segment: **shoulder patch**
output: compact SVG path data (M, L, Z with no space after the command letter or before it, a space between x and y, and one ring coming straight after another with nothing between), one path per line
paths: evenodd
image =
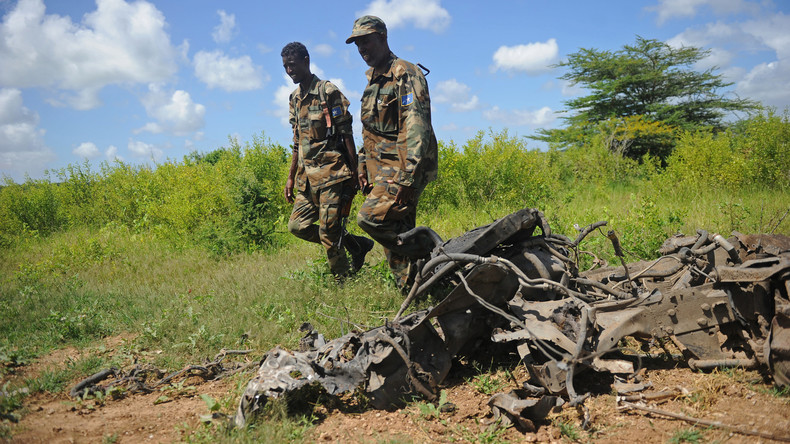
M408 106L412 104L413 102L413 93L410 93L405 95L401 96L401 106Z
M394 65L392 69L393 75L396 77L400 77L407 73L407 67L402 63L398 63L402 60L400 59L399 59L394 62Z
M329 81L326 81L325 86L325 90L326 94L331 94L339 90L336 85L335 85Z
M341 106L334 106L336 107L332 108L331 113L332 117L337 117L341 116L342 112L342 110Z

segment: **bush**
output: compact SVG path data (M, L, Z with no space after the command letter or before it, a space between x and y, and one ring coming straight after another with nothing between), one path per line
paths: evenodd
M546 156L536 150L527 150L525 141L509 136L506 130L499 133L490 133L490 140L484 140L484 132L480 132L465 144L462 151L458 151L454 145L441 144L439 152L439 179L428 186L421 201L426 207L434 209L441 205L513 209L528 206L538 207L549 198L555 181L549 172Z

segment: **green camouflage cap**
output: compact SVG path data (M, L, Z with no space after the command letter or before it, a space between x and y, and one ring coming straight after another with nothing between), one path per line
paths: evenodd
M351 36L346 41L347 45L351 43L358 37L374 33L380 33L386 37L387 35L387 31L385 23L378 17L369 15L367 15L357 19L354 24Z

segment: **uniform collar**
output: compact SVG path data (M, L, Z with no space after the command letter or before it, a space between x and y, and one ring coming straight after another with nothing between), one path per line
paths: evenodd
M312 79L309 87L307 93L316 95L318 92L318 86L319 78L314 74L312 74ZM298 98L304 98L305 94L301 89L301 83L297 88Z
M388 67L387 71L379 76L388 77L392 77L393 75L392 71L393 63L398 57L394 53L390 52L388 62ZM366 75L368 79L369 83L373 80L373 76L374 68L370 67L366 72Z

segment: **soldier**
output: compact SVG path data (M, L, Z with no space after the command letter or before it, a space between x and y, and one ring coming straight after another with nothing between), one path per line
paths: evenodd
M285 199L294 206L288 225L289 231L299 238L323 245L326 249L330 270L338 280L347 275L350 269L355 273L364 263L365 256L373 248L373 241L365 237L352 235L346 232L343 222L356 191L357 162L352 132L352 117L348 110L349 102L334 84L321 80L311 72L309 55L305 46L297 41L286 45L281 52L284 70L298 86L289 97L289 120L294 132L292 160L284 191ZM345 249L351 254L351 268L346 257ZM294 196L294 186L298 192Z
M370 68L366 73L368 83L361 100L361 118L363 125L363 146L359 153L358 177L361 190L368 195L358 214L358 225L383 247L398 287L404 292L409 284L409 252L397 243L397 236L415 227L418 199L427 184L437 177L437 143L431 123L430 97L424 74L417 66L395 56L388 46L386 25L379 17L363 16L355 21L351 36L346 40L346 44L355 43L362 58Z

